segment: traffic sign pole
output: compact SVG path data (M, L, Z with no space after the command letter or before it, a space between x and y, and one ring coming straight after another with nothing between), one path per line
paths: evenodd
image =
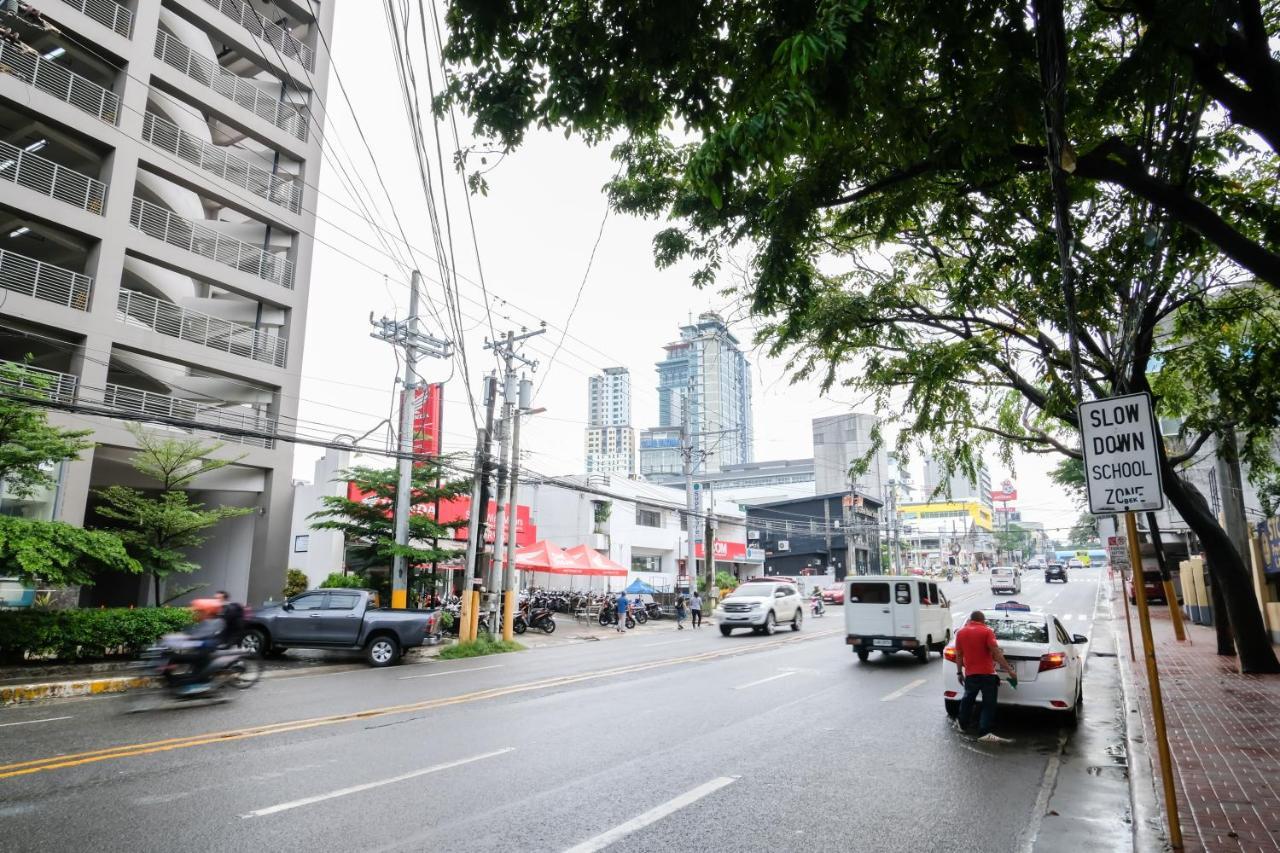
M1136 656L1128 596L1124 588L1130 577L1129 556L1127 544L1121 544L1125 541L1123 537L1113 536L1109 540L1109 553L1112 566L1119 569L1122 584L1121 589L1131 661L1136 663Z
M1183 850L1182 837L1176 795L1173 763L1169 744L1156 656L1148 606L1145 591L1145 577L1139 578L1134 574L1132 583L1139 616L1139 622L1143 640L1148 682L1162 778L1170 845L1173 850ZM1131 571L1142 571L1141 551L1135 517L1132 512L1125 512L1125 521ZM1177 606L1175 601L1169 606Z

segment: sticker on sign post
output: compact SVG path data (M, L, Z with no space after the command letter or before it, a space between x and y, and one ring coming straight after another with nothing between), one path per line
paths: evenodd
M1163 509L1164 501L1159 462L1158 434L1155 428L1150 395L1142 393L1108 398L1082 403L1078 408L1087 491L1091 513L1104 514Z

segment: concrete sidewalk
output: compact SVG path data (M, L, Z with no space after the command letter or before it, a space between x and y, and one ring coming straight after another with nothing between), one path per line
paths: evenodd
M1187 623L1187 642L1176 642L1167 606L1151 607L1152 623L1172 756L1185 851L1280 851L1280 714L1280 675L1241 675L1234 657L1217 656L1213 629ZM1134 771L1148 771L1163 816L1162 788L1141 639L1133 608L1136 661L1130 662L1126 643L1119 648L1122 664L1128 664L1127 685L1140 708L1149 767L1134 767ZM1116 611L1119 616L1124 603L1116 594Z

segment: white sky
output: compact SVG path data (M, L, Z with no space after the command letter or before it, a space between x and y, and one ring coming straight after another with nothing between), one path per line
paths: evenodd
M651 237L664 224L610 214L567 339L553 364L551 359L583 275L607 203L600 189L616 170L606 147L593 149L561 134L537 133L489 174L490 194L471 198L494 326L498 333L546 321L555 327L527 347L526 354L542 362L533 378L543 385L535 403L549 411L526 421L522 442L530 468L547 475L582 471L588 374L616 364L631 369L635 429L657 425L655 362L689 316L710 309L738 318L743 314L717 293L693 289L686 268L658 271L652 262ZM354 206L333 165L323 166L308 318L299 416L318 434L363 434L389 415L396 366L390 346L369 337L368 314L405 316L408 299L407 277L386 257L367 222L343 208ZM369 3L340 3L333 40L335 66L347 88L411 242L420 250L431 247L430 229L381 9ZM743 320L733 324L752 361L756 460L812 456L810 419L851 410L838 393L824 399L814 382L791 386L781 363L751 349L751 324ZM444 150L455 251L460 272L468 359L477 401L480 376L495 363L482 345L489 332L459 180L450 163L450 144ZM1045 477L1056 458L1020 457L1016 479L1024 517L1064 529L1073 523L1077 510ZM330 81L326 135L337 157L362 178L379 202L383 224L395 230L374 172L334 79ZM420 371L428 381L446 380L445 450L472 450L475 439L461 372L452 362L430 361ZM420 251L419 264L427 280L427 297L442 307L443 294L433 256ZM310 481L318 449L298 445L294 476ZM993 484L1013 473L990 461ZM426 329L441 335L441 326L430 318ZM470 124L459 127L465 144Z

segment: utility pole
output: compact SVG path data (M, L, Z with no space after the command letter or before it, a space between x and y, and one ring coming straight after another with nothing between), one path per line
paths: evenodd
M693 380L691 375L688 389L685 394L681 408L681 452L686 498L686 574L689 579L691 595L697 591L697 574L695 548L695 533L697 521L694 506L694 488L693 479L695 450L693 442L690 414Z
M712 483L705 483L704 496L705 526L704 531L704 570L708 593L708 597L711 601L711 608L714 608L715 584L715 556L714 549L717 524L714 506L714 492Z
M468 540L465 562L463 566L460 592L461 602L459 641L466 642L475 638L475 627L478 617L478 594L474 589L474 579L479 573L479 564L483 550L485 520L487 515L490 435L492 431L497 391L497 377L492 373L484 378L483 397L486 408L485 424L478 432L474 468L474 476L468 530Z
M523 397L531 395L531 390L526 393L523 386L528 380L519 380L516 374L516 362L520 363L535 371L539 362L528 358L516 351L516 344L545 333L545 326L534 330L521 329L519 334L509 330L500 340L485 342L485 348L493 351L504 362L502 425L500 443L500 458L496 499L501 504L507 487L508 471L507 441L515 431ZM498 629L499 587L505 603L509 597L506 615L502 616L503 630L512 619L511 606L514 602L514 596L507 596L506 591L514 589L514 584L507 584L508 577L514 578L514 571L501 568L500 562L503 556L504 530L503 518L500 505L496 517L495 546L487 583L487 602L488 624L496 635ZM516 514L514 489L505 508L507 516L513 519ZM518 463L513 453L510 461L513 468ZM514 525L512 525L512 542L514 542Z
M411 504L413 461L413 432L415 397L421 385L415 372L419 355L440 358L452 357L452 342L419 332L419 294L421 278L419 271L414 270L411 278L409 316L403 323L386 318L376 321L370 316L370 322L375 328L371 336L405 349L405 365L400 405L398 476L394 512L394 537L398 550L393 559L391 605L392 609L406 609L408 595L408 558L405 552L409 544L409 519Z
M511 464L509 479L507 551L502 574L502 636L505 641L513 639L516 585L515 555L518 529L518 484L519 474L520 428L522 416L533 412L531 407L533 387L532 381L522 377L519 384L519 400L512 423Z
M854 480L850 477L850 494L842 500L845 545L847 570L847 574L862 574L857 569L857 565L855 552L852 520L853 516L853 504L856 487Z

